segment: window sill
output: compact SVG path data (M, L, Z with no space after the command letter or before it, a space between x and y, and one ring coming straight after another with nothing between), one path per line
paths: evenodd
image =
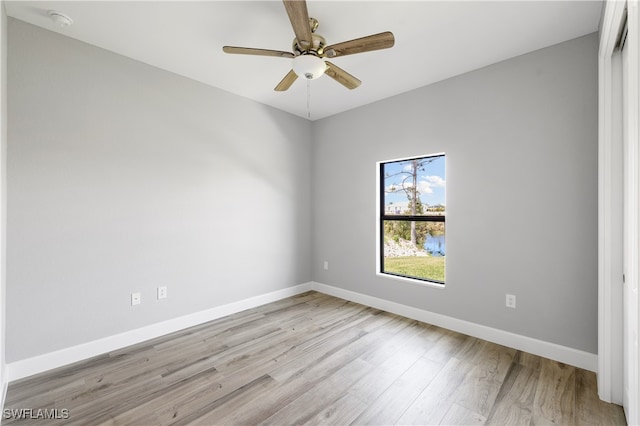
M443 290L445 289L445 284L441 284L433 282L425 281L412 278L399 276L380 272L375 273L377 276L393 280L400 281L413 284L422 286L432 288Z

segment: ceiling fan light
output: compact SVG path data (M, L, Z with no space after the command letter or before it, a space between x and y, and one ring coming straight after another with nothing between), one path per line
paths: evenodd
M293 59L292 67L295 73L300 77L308 79L315 79L323 75L327 67L323 59L313 55L300 55Z

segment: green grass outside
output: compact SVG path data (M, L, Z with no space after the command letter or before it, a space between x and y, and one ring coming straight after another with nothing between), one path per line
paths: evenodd
M424 279L434 280L444 282L445 280L445 256L409 256L405 257L390 257L384 259L384 268L385 272Z

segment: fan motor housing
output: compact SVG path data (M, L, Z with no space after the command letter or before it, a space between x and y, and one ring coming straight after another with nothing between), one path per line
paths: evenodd
M322 56L324 52L324 47L326 46L326 42L325 38L320 35L316 34L312 34L312 41L311 45L308 50L301 48L298 42L297 38L294 38L292 45L293 53L297 56L304 54L312 54L316 56Z

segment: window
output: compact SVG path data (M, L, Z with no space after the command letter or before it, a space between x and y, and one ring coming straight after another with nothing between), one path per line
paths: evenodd
M380 233L380 273L440 284L445 283L445 220L446 216L445 191L445 154L383 162L379 163L380 205L379 221Z

